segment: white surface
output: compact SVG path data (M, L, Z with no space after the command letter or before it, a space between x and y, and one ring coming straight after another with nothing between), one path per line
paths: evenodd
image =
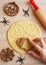
M40 24L39 21L38 21L33 13L31 6L28 4L27 0L0 0L0 20L2 20L2 17L6 17L6 19L9 19L10 25L8 27L7 24L4 28L3 24L0 23L0 50L2 50L4 48L10 47L8 44L6 37L6 34L7 30L12 23L19 20L27 19L32 21L33 22L34 22L39 25L40 28L42 33L42 37L45 37L46 36L46 32ZM12 2L10 1L15 1L19 6L19 12L17 16L11 17L7 16L3 11L3 7L5 3ZM43 63L34 58L33 57L26 54L27 55L22 55L26 57L26 59L24 65L46 65L46 64ZM13 61L6 63L0 60L0 65L19 65L19 63L15 63L16 61L17 56L19 56L19 54L15 52L15 56L13 60ZM35 0L39 6L43 11L45 14L46 12L46 0ZM24 12L23 14L22 7L24 9L28 9L28 6L30 10L29 13L30 13L29 18L27 15L26 19L24 15L23 17Z

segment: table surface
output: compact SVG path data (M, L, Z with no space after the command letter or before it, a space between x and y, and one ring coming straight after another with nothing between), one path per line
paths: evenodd
M28 0L0 0L0 22L3 18L1 17L6 17L4 18L9 19L10 24L5 26L4 28L4 26L1 22L0 25L0 51L5 48L10 47L7 41L6 37L6 33L9 27L12 23L16 21L25 19L29 20L31 20L31 22L34 22L39 25L40 28L42 33L42 37L45 37L46 36L46 32L43 28L39 22L36 18L33 12L31 7L28 2ZM11 17L7 16L3 11L3 7L5 3L12 2L10 1L14 2L13 1L17 2L15 3L19 5L19 14L18 12L17 16ZM22 57L27 57L25 59L27 60L25 60L23 65L46 65L46 64L45 64L38 60L33 57L26 54L22 54ZM15 52L14 50L15 55L14 59L11 61L6 63L0 60L0 65L20 65L19 61L18 63L15 63L17 59L18 56L20 56L20 54ZM44 13L45 15L46 11L46 0L35 0L36 2ZM26 19L25 16L22 15L24 14L22 10L22 9L26 9L26 11L29 7L29 18L27 15Z

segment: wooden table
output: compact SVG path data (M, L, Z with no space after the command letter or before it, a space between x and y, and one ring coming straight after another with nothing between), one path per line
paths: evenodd
M6 33L10 25L14 22L20 20L27 19L32 21L30 22L34 22L39 25L40 28L42 33L42 37L45 37L46 36L46 32L43 28L39 22L36 18L34 14L33 13L31 6L28 4L27 0L0 0L0 22L3 18L1 17L6 17L4 18L9 19L10 24L5 26L4 28L4 26L1 22L0 25L0 51L5 48L10 47L7 41L6 37ZM12 1L15 1L19 6L19 12L17 16L11 17L7 16L3 11L3 7L5 3L10 2ZM24 61L24 65L46 65L46 64L43 63L33 57L26 54L25 54L21 56L23 57L27 57L25 58L26 60ZM6 63L0 60L0 65L20 65L20 63L15 63L17 59L18 55L19 56L21 55L19 54L14 51L15 55L14 59L12 59L14 60ZM39 6L43 11L45 14L46 12L46 0L35 0ZM27 15L26 19L24 15L23 17L24 12L23 14L22 7L24 9L28 9L29 8L30 9L29 14L30 12L29 17Z

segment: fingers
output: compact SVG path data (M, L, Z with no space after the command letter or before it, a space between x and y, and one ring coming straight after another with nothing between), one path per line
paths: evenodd
M36 38L32 40L37 43L38 42L40 41L40 38Z
M41 53L42 49L42 48L30 39L28 39L29 43L32 45Z
M36 58L40 60L40 56L33 51L28 51L28 54L30 54Z
M43 48L45 44L45 43L43 39L44 38L40 39L40 41Z
M46 36L44 39L44 40L46 44Z

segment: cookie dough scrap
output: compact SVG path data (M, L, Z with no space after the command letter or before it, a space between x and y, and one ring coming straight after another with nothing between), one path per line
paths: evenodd
M7 39L8 39L8 41L11 47L16 51L20 53L26 53L26 51L22 48L19 47L19 45L16 42L19 38L31 38L31 39L40 38L41 37L41 31L37 24L33 23L31 21L28 21L28 20L21 20L21 21L18 21L14 23L9 28L7 32ZM29 50L29 47L32 48L31 44L30 46L28 46L30 44L24 43L22 47L26 48L27 50ZM31 46L31 47L30 46Z

